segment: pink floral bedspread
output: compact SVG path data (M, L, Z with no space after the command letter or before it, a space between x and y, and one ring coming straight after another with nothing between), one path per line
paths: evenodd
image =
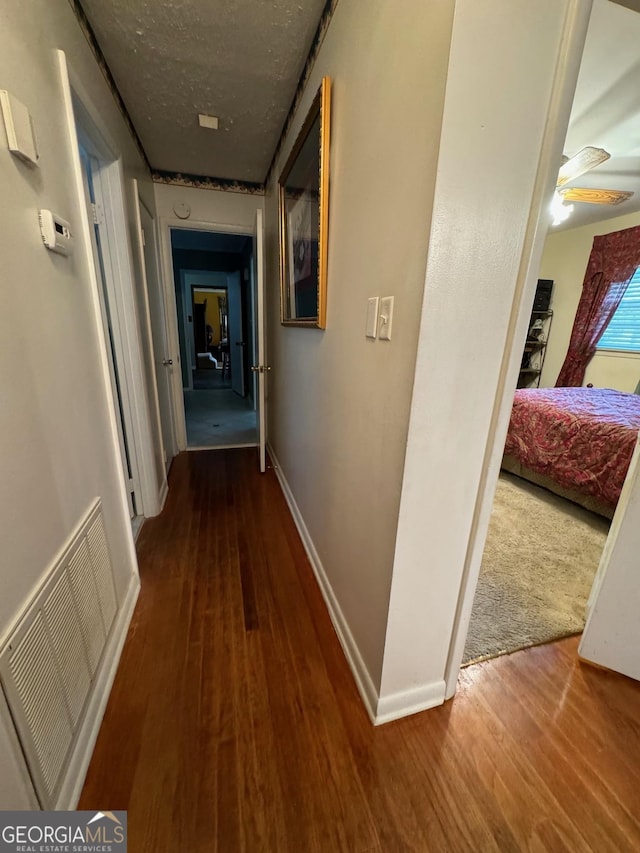
M562 486L596 498L608 506L615 507L627 472L640 426L640 396L607 389L589 388L547 388L516 390L504 454L514 456L524 465L538 474L546 475Z

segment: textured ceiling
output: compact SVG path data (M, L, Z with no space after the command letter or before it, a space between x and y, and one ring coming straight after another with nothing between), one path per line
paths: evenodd
M262 182L265 178L326 0L160 0L81 0L83 6L153 168L243 181ZM217 132L198 127L197 113L213 114L221 119Z
M571 228L640 210L640 14L604 0L595 0L579 74L564 151L570 157L587 145L604 148L612 155L609 160L571 182L567 186L634 191L634 197L615 206L575 203L573 212L561 228Z

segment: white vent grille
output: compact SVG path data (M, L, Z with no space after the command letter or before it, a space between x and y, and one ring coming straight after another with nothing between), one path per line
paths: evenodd
M105 634L100 609L100 602L95 585L91 564L91 556L86 540L82 540L76 553L69 562L68 571L77 607L80 624L86 647L92 676L95 673L104 643Z
M42 808L54 808L94 680L118 607L102 515L101 504L97 501L54 566L0 654L0 675Z
M106 636L109 632L117 610L115 591L102 516L98 516L91 526L87 534L87 540L91 557L91 562Z
M9 665L13 680L33 744L33 749L47 794L52 794L71 741L71 733L61 681L58 675L54 653L41 614L37 613L33 623L22 639L15 654L10 655Z
M72 726L77 725L91 682L91 678L81 631L75 612L75 605L69 579L66 572L61 575L48 599L44 602L43 611L59 670Z

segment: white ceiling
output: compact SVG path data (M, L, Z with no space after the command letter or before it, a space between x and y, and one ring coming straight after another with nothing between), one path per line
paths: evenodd
M612 155L609 160L567 185L633 191L635 196L615 206L575 203L573 213L561 228L571 228L640 210L640 13L604 0L595 0L577 85L564 151L567 156L572 156L587 145L604 148Z
M255 182L264 181L326 0L129 0L80 0L153 168L163 170ZM197 113L220 116L220 128L216 132L198 127Z

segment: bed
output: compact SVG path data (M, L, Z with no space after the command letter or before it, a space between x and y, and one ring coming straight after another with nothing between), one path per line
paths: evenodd
M613 515L630 462L640 426L640 396L608 389L592 388L518 389L515 394L502 465L504 469L544 487L610 519Z

